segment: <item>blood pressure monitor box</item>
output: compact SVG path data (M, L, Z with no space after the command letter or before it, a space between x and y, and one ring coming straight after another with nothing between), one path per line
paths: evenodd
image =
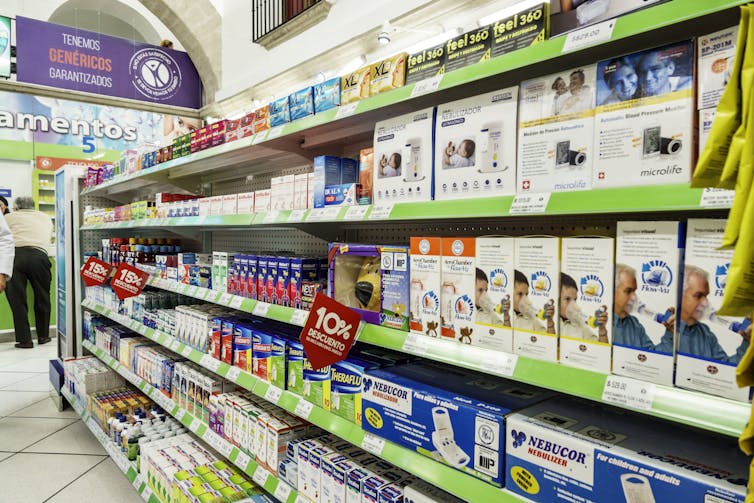
M444 367L409 365L382 370L368 370L364 377L362 426L364 430L401 445L498 486L502 483L504 451L504 416L510 412L534 403L547 397L547 393L525 385L474 373L468 374L461 371L447 371ZM434 387L429 383L441 383L442 389Z
M624 221L617 224L614 307L613 316L613 373L661 384L672 384L674 357L675 322L677 313L678 292L681 275L681 259L684 235L683 224L676 222L636 222Z
M729 269L734 250L719 250L727 222L723 219L689 219L687 225L685 261L678 328L678 338L675 386L698 390L736 400L748 401L751 395L750 388L740 388L736 386L736 367L748 348L751 331L751 318L735 317L723 317L716 314L721 306Z
M505 488L534 502L577 501L643 503L666 502L745 502L748 458L739 452L736 438L718 437L700 440L700 433L675 424L670 424L643 417L639 420L634 414L604 409L601 405L560 398L556 398L507 416Z
M515 193L516 159L516 119L518 88L512 87L438 106L435 128L435 158L436 162L434 195L436 200L507 195Z
M561 264L559 313L560 363L608 374L611 368L611 357L612 323L609 315L612 311L613 300L614 262L614 239L604 237L571 237L561 239Z
M476 306L474 332L471 337L471 344L485 348L511 353L513 349L513 334L511 318L514 280L514 260L515 238L499 236L484 236L476 238L476 247L475 302Z
M720 100L731 75L735 58L738 30L738 26L735 26L706 35L697 38L698 91L697 100L697 109L715 108Z
M688 41L599 62L598 66L597 93L597 106L595 118L595 141L596 155L592 178L594 188L639 185L651 185L688 182L691 175L695 112L694 101L693 44Z
M560 237L520 237L515 239L515 256L513 296L513 329L514 333L513 348L514 353L543 360L558 361L558 340L556 316L559 311L560 285Z
M716 113L716 108L706 109L697 111L699 115L698 122L698 148L697 155L700 156L702 152L703 152L710 134L712 126Z
M517 193L584 190L591 188L592 168L594 157L594 121L596 65L588 65L524 82L520 85L519 104Z
M409 298L410 308L409 327L411 332L420 335L425 335L437 338L441 331L440 308L440 294L442 282L441 273L441 237L411 237L410 244L410 287Z
M428 108L379 122L375 125L374 142L374 152L373 195L376 204L384 204L405 201L432 201L433 177L433 132L435 108Z

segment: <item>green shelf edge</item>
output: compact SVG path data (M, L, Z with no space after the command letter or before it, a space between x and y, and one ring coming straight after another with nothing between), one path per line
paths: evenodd
M481 480L393 443L386 441L380 457L428 482L460 497L480 501L520 502L522 499L503 489L495 487ZM310 422L334 434L355 445L361 446L365 436L364 430L357 425L315 405L306 419ZM183 355L184 345L179 343L177 349L173 349L172 344L166 344L167 339L173 339L168 335L143 326L135 331L225 378L230 367L222 362L216 371L201 364L202 357L206 354L193 349ZM271 385L244 371L240 371L236 384L267 400L266 394ZM281 390L280 397L274 404L294 414L299 401L305 400L291 392ZM100 305L85 301L82 306L103 315L124 326L131 328L128 324L122 324L119 315L113 316L111 310ZM82 344L112 368L119 372L120 364L110 365L109 361L111 357L87 341Z

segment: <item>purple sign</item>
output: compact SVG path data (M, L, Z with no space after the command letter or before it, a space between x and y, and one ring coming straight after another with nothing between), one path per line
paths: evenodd
M201 82L197 71L187 53L141 43L97 33L21 17L16 17L17 80L35 84L168 105L197 109L201 107Z

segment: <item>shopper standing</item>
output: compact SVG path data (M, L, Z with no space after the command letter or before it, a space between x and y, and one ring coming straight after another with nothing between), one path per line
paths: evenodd
M13 268L14 258L15 252L14 247L14 243L11 231L6 222L1 211L0 214L0 294L6 289L7 282L11 279Z
M7 295L14 321L14 328L17 342L15 346L19 348L33 348L28 317L28 309L26 297L27 282L31 283L34 296L34 310L38 343L43 344L49 342L51 265L48 256L47 248L50 243L52 231L52 222L49 216L34 209L34 200L30 197L18 197L14 203L14 212L6 217L8 226L12 232L15 243L15 256L12 277L7 286Z

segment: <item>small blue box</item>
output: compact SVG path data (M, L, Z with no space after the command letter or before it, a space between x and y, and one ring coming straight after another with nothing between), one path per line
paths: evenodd
M288 97L285 97L272 101L269 106L270 114L270 127L274 127L280 125L290 122L291 119L289 107L289 101Z
M359 163L355 159L347 158L341 158L341 167L340 184L354 184L359 183Z
M357 204L357 184L353 183L346 184L327 186L325 187L324 200L324 206L348 206Z
M314 88L314 105L315 113L319 113L326 110L340 106L341 90L341 77L336 77L326 81L315 85Z
M289 103L290 117L291 121L314 114L314 110L313 87L307 87L288 96Z
M326 186L340 185L341 181L341 158L333 156L316 156L313 161L313 190L314 208L321 208L325 206L324 195Z

